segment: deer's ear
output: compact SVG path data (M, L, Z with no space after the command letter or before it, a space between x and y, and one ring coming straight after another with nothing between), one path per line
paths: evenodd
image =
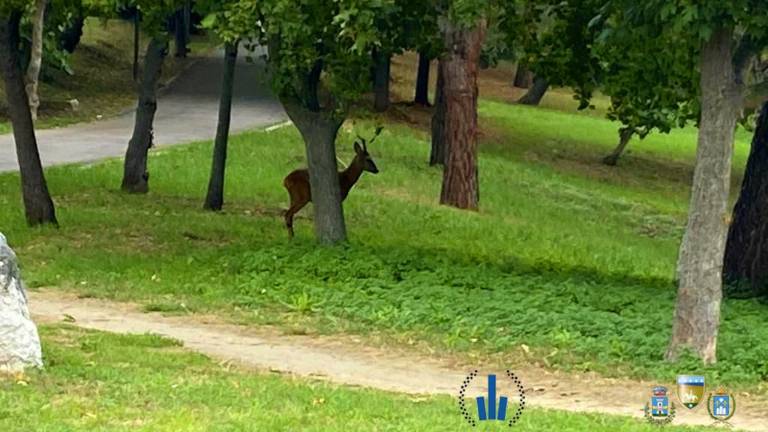
M362 153L363 150L358 142L355 142L354 145L354 149L356 153Z

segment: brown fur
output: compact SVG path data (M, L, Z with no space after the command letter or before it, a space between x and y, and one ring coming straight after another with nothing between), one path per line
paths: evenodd
M311 189L308 169L297 169L284 178L283 184L289 193L290 201L290 206L284 216L287 229L291 238L294 236L293 223L293 216L311 201ZM341 195L341 201L345 200L350 190L359 179L364 170L376 174L378 169L365 148L360 147L358 143L355 143L355 149L356 155L347 169L338 173Z

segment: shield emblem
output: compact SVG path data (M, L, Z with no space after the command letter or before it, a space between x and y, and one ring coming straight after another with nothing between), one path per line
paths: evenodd
M705 390L705 376L689 375L681 375L677 377L677 392L680 402L689 409L693 409L702 401Z
M667 388L659 386L653 388L653 393L650 402L650 409L652 417L669 417L669 399L667 395Z
M735 414L736 402L732 394L730 393L722 387L719 387L715 392L710 395L707 403L709 415L718 422L724 422L730 419Z

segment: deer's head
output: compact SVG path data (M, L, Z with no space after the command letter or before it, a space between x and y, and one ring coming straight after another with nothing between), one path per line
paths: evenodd
M371 157L367 149L367 144L366 140L358 135L358 139L354 144L354 148L356 155L356 160L363 165L363 170L375 174L379 172L379 171L375 163ZM369 142L372 144L384 128L378 126L373 137Z

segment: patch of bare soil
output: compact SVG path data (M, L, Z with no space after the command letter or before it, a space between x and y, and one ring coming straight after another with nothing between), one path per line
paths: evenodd
M262 329L226 324L216 317L204 316L167 317L156 313L142 313L136 305L91 299L79 299L75 296L51 291L30 292L31 311L39 322L58 322L64 320L80 327L118 333L139 334L152 333L182 341L185 347L225 362L232 362L247 367L330 381L336 383L410 394L444 394L456 396L465 377L474 366L457 364L449 360L423 356L399 347L383 349L367 346L358 339L347 337L324 337L282 334L272 329ZM591 374L566 374L531 366L514 369L527 389L527 402L532 406L549 409L642 417L642 407L650 392L651 387L660 383L604 378ZM768 431L768 404L754 396L742 393L738 395L738 412L731 422L737 428L752 431ZM682 407L678 408L675 424L707 425L712 423L701 404L695 411L689 411Z

